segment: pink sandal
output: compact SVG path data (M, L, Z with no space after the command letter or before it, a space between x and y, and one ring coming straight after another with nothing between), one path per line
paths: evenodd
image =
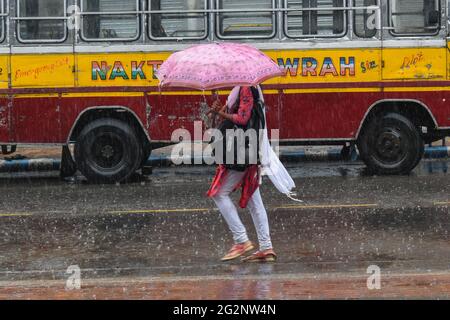
M223 261L227 261L232 260L241 256L249 251L253 250L255 248L254 247L251 241L249 241L239 244L234 244L227 254L221 259Z
M243 262L275 262L277 258L277 256L273 250L274 249L266 249L268 250L258 251L247 257L242 259Z

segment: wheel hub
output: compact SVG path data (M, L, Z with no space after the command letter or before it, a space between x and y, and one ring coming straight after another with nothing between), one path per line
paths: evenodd
M395 162L403 158L405 150L404 149L404 140L400 131L393 128L385 128L385 130L379 133L376 138L375 143L376 152L379 158L390 162L394 161Z
M113 168L120 164L123 159L124 153L124 146L121 139L117 136L113 134L105 134L97 137L91 147L91 154L93 162L97 166L101 168L106 169Z
M386 156L391 157L395 156L399 154L401 150L401 136L399 133L395 132L384 132L378 137L377 142L377 148L381 154L385 155Z
M113 157L115 153L113 146L109 145L104 145L101 151L102 156L106 158L107 159L109 159Z

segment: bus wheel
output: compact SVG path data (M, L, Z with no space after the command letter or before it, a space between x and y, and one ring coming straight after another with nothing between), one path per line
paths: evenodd
M124 122L114 119L99 119L85 126L78 137L75 147L75 157L78 168L89 181L97 183L110 183L123 181L130 177L138 168L142 159L142 149L138 138L133 128Z
M418 129L409 119L400 114L394 113L389 113L373 119L363 131L358 141L358 148L361 154L361 158L366 164L371 172L378 174L407 174L418 164L424 153L424 143L421 134Z

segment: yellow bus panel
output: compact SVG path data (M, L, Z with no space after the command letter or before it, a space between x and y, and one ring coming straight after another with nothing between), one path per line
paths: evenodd
M94 86L157 86L159 82L155 75L155 71L171 53L117 53L119 54L111 53L109 54L81 54L77 55L78 85L83 87Z
M9 79L8 75L9 69L9 55L0 55L0 89L7 89L9 86Z
M446 48L383 48L383 55L384 66L383 71L383 79L390 80L406 80L437 79L442 80L446 78Z
M270 80L265 83L280 83L285 84L306 83L343 82L364 82L379 81L381 77L381 50L357 49L355 50L291 50L283 51L278 49L265 52L286 71L286 76ZM86 87L93 86L157 86L159 82L155 75L155 71L171 53L135 53L125 54L121 53L99 54L79 54L76 58L78 86Z
M28 87L32 88L39 87L74 87L75 72L74 59L73 54L69 54L27 55L29 54L23 55L16 54L11 56L11 77L12 87Z

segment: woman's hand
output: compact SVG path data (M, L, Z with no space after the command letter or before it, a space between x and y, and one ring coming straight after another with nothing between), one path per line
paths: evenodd
M219 100L215 100L217 101L214 101L211 107L212 110L219 111L222 107L221 102Z
M215 100L210 108L211 109L207 112L208 116L210 114L217 115L224 119L230 120L231 121L233 120L233 116L232 115L227 113L226 110L227 106L226 104L222 106L219 100Z
M211 113L215 114L219 114L220 112L224 112L226 108L226 105L222 106L221 102L219 100L215 100L217 101L214 101L208 112L208 114L212 114Z

